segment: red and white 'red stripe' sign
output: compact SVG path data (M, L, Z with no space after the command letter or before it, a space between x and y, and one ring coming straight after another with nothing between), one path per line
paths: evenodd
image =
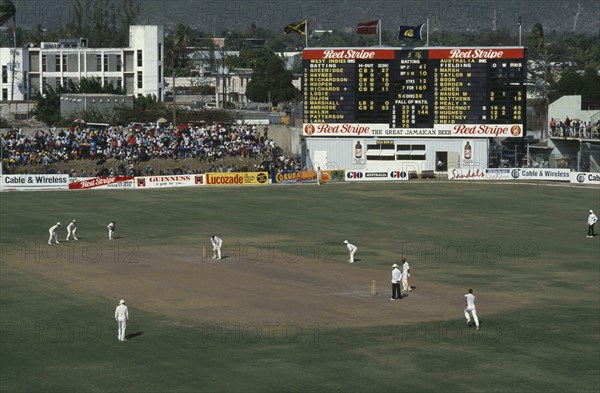
M131 181L135 178L132 176L118 176L116 177L100 177L77 181L69 183L69 189L87 189L99 187L105 187L117 183L127 181Z

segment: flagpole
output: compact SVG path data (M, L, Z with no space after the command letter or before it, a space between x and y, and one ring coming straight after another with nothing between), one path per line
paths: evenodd
M378 22L379 38L379 46L381 46L381 20L380 18Z
M426 22L426 37L427 35L426 42L426 46L429 46L429 20L427 17Z
M305 20L305 48L308 47L308 32L309 34L308 25L308 20Z
M522 19L520 15L518 18L519 37L519 46L523 45L522 44L522 26Z

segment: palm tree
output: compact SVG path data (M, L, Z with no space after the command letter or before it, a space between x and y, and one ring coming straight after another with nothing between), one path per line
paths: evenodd
M186 49L190 46L192 39L192 32L190 27L181 23L177 23L175 30L175 39L176 45L181 51L185 53Z
M11 91L11 102L14 98L14 82L15 72L16 50L16 8L14 4L11 0L3 0L3 2L0 6L0 26L12 19L13 44L12 63Z
M173 81L172 86L172 97L173 119L173 124L176 125L176 88L175 84L176 74L176 69L179 67L183 67L187 64L186 53L187 49L192 41L192 32L190 27L179 22L175 27L175 31L173 35L168 37L165 43L166 50L171 54L172 68L172 77Z

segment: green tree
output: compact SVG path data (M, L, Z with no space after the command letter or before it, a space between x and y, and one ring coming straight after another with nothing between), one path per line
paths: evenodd
M88 47L127 47L129 39L129 26L135 24L140 12L140 6L135 4L133 0L123 0L118 4L114 2L117 0L76 0L74 7L73 19L65 26L61 26L60 32L62 37L88 37Z
M252 79L247 85L246 96L251 100L255 102L270 102L275 106L281 102L294 101L298 99L300 95L299 90L292 85L293 76L291 72L285 69L284 60L268 48L262 48L260 49L243 49L238 58L232 58L229 62L230 66L252 68L253 72Z
M526 41L529 49L532 55L538 54L544 51L545 47L545 42L544 29L542 23L536 23L527 34Z
M15 66L17 42L16 37L16 7L14 3L10 0L3 0L2 4L0 4L0 26L7 22L12 20L13 46L12 57L12 61L13 71L11 74L11 96L10 98L12 102L14 98L15 82L14 84L15 73L14 64Z
M46 86L42 94L38 94L33 98L37 105L33 113L38 120L48 125L57 125L61 123L62 119L60 112L60 92L50 86Z
M189 70L185 71L191 64L190 59L188 56L189 49L194 41L194 34L190 27L179 22L175 27L174 31L169 34L165 37L165 74L171 76L178 75L182 75L189 72Z

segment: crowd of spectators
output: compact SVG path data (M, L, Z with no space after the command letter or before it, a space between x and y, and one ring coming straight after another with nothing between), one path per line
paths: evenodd
M2 153L3 161L9 169L20 165L41 164L48 166L60 162L69 162L81 160L95 160L102 169L109 172L101 175L120 174L132 175L155 174L153 168L147 165L141 170L136 168L143 167L143 163L156 158L168 160L179 160L194 159L205 169L200 171L224 171L252 170L289 171L299 169L299 159L286 157L283 152L268 135L268 128L259 131L256 126L223 123L176 126L155 123L141 124L137 123L124 127L116 126L99 129L82 125L59 130L53 128L46 131L36 131L32 136L26 136L20 130L10 131L2 137ZM247 164L233 165L224 165L225 157L239 157L241 162L259 162L249 169ZM103 163L112 158L120 163L117 168L103 168Z
M552 117L549 123L552 136L559 137L590 138L600 138L600 119L596 122L586 122L575 119L571 119L567 116L564 121L558 121Z

